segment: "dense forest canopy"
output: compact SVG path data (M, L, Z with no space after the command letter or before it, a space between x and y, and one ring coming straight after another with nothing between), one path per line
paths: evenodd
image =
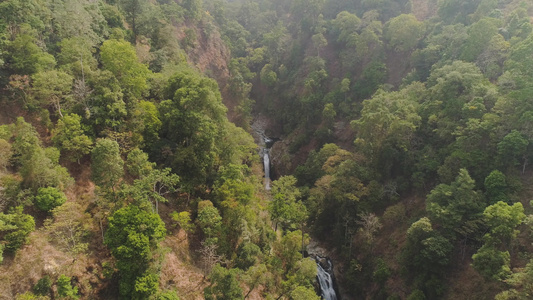
M73 0L1 0L0 13L0 299L318 299L317 264L307 253L323 252L334 258L339 296L345 299L529 299L532 292L533 215L531 186L533 153L533 3L524 0ZM265 189L260 154L270 153L273 181L270 189ZM266 149L264 136L273 138Z

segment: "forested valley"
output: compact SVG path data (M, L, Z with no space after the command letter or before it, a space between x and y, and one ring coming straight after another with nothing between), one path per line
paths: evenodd
M152 299L156 300L221 299L319 300L342 299L422 300L427 299L532 299L533 286L533 2L525 0L0 0L0 299ZM336 296L325 296L319 275L333 260Z

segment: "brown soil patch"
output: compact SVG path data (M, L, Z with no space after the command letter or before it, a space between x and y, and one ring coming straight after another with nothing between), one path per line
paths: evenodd
M176 289L180 298L184 300L199 300L203 299L203 289L210 283L205 279L201 270L193 265L189 250L189 245L188 240L183 230L176 234L168 236L161 244L162 247L170 249L170 252L166 254L161 268L160 285L166 289Z
M4 262L0 267L0 300L13 300L17 294L30 290L37 281L45 275L49 275L54 282L61 274L74 277L81 295L81 299L94 298L95 286L103 284L97 274L102 274L94 258L83 254L74 256L56 249L48 240L46 235L42 229L31 233L29 237L29 243L17 252L14 258L7 257Z

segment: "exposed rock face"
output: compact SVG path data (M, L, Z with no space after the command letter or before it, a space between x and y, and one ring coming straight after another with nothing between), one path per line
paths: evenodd
M197 39L194 46L187 49L187 59L190 65L194 65L203 73L217 81L222 96L223 102L228 109L227 115L229 120L233 122L235 115L235 108L238 104L234 98L233 100L228 90L227 86L230 76L228 65L231 59L231 54L229 49L222 39L217 27L207 23L201 23L197 25L189 25L186 27L181 27L178 36L180 40L184 38L186 29L191 28L195 31Z

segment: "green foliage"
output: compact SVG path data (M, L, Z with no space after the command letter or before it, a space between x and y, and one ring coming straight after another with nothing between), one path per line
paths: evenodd
M193 223L191 222L191 218L190 213L186 211L181 211L183 212L173 212L171 215L172 219L176 222L181 229L188 233L193 231L195 227Z
M299 286L292 291L290 295L290 299L295 300L319 300L321 299L316 293L313 289L307 287Z
M160 292L156 299L159 300L178 300L180 299L178 296L176 291L168 290L166 291L164 291Z
M244 299L242 292L236 277L237 273L235 269L229 269L224 268L217 264L213 269L209 277L211 284L204 289L204 296L206 300L212 300L233 299L237 300L240 299Z
M468 30L468 38L466 41L460 58L465 61L475 61L477 58L483 51L487 44L491 41L492 37L498 33L498 29L501 25L501 21L497 19L489 18L484 18L471 25Z
M52 187L48 187L44 188L39 188L35 197L35 204L40 210L48 212L55 208L64 204L67 200L65 194L56 188Z
M22 156L22 160L20 172L24 180L25 185L35 190L41 187L55 187L61 190L67 187L72 183L72 179L69 174L66 168L59 165L59 151L55 148L51 147L44 149L37 147Z
M143 143L147 148L157 141L159 137L158 135L162 125L160 118L159 112L155 104L151 102L147 101L140 101L136 106L133 112L133 117L137 122L133 121L135 126L133 129L135 132L139 132L142 136Z
M493 246L489 244L484 244L472 257L473 261L472 265L478 272L487 278L495 280L502 280L511 274L510 265L510 255L508 251L499 251Z
M167 144L157 146L171 150L172 154L165 157L163 153L154 153L164 161L177 173L189 183L201 184L214 175L215 163L222 150L218 147L215 141L220 140L225 136L225 124L227 120L225 116L226 109L223 105L218 87L214 80L204 77L189 69L182 69L170 78L166 91L167 100L161 102L159 108L163 125L160 137L166 139Z
M412 292L411 293L407 298L409 300L423 300L427 299L423 291L417 289Z
M155 274L149 273L145 273L142 277L136 277L134 291L135 289L135 299L148 299L152 295L156 294L158 290L159 280L159 276Z
M137 148L135 148L129 152L127 158L126 163L126 167L129 173L133 176L139 178L147 176L153 169L153 163L149 162L148 154Z
M117 142L109 139L98 139L91 153L92 157L92 163L91 167L92 171L92 178L95 183L105 188L111 188L114 190L119 181L123 175L124 172L123 167L124 163L120 155L120 150Z
M298 261L302 259L302 254L300 253L302 240L304 244L308 243L309 238L306 234L305 237L300 230L295 230L284 235L281 240L276 242L274 245L274 250L277 256L281 259L283 270L287 273L295 269ZM316 267L314 268L315 272L316 272Z
M45 296L43 296L35 295L29 291L22 294L18 294L15 299L18 300L49 300L50 298L51 297Z
M269 87L273 86L277 83L278 79L276 72L272 69L272 65L270 64L265 64L265 66L261 69L260 76L261 83Z
M116 128L123 124L124 120L127 115L126 104L123 98L123 93L118 80L110 71L105 70L99 72L89 79L90 85L94 87L94 89L88 98L90 104L84 105L83 109L85 113L85 117L88 118L96 130L102 130L106 128Z
M356 93L360 99L364 99L370 97L377 89L378 91L379 86L385 82L387 75L387 68L382 62L374 61L364 68L360 79L355 84L354 89Z
M486 222L489 227L490 233L493 237L499 238L503 241L509 241L515 238L519 231L514 229L522 223L525 218L524 209L520 202L512 204L512 206L504 202L500 201L487 207L483 213Z
M71 282L71 278L66 276L67 275L61 274L63 275L60 275L56 282L57 289L58 293L59 296L68 299L77 299L79 298L78 293L78 288L76 287L72 287Z
M13 253L20 248L26 243L28 235L35 229L35 223L34 219L31 215L25 214L24 215L22 206L20 206L10 209L9 214L0 213L0 232L4 233L3 238L5 242L5 247L4 249L12 253Z
M411 225L407 232L407 243L404 250L406 263L415 270L426 272L438 272L438 269L448 265L452 248L451 243L437 232L433 230L430 220L428 218L424 217Z
M389 20L389 22L385 25L384 38L388 40L390 46L394 48L397 51L409 51L415 48L418 42L423 36L425 29L424 23L420 22L414 15L403 14Z
M137 201L140 205L147 200L153 203L154 212L158 213L158 203L161 202L165 203L168 202L166 195L175 192L178 188L178 184L180 180L179 176L172 173L170 168L166 168L162 170L153 169L143 177L135 180L133 185L130 189L133 199Z
M33 287L33 292L37 295L45 296L50 294L50 290L52 285L52 281L48 275L44 275Z
M89 74L97 69L97 61L93 55L94 50L92 42L88 38L81 37L75 37L62 39L58 44L60 51L58 55L58 64L61 69L70 74L78 78L80 77L84 78L85 74Z
M493 170L485 179L484 184L486 197L487 197L489 204L494 204L497 202L501 201L505 202L509 202L509 187L506 181L505 175L501 172L497 170Z
M152 250L157 248L159 242L164 238L166 230L158 214L148 212L135 205L130 205L116 211L109 219L109 226L105 236L105 243L110 249L112 254L117 261L117 267L120 274L119 291L122 297L131 298L142 298L147 295L154 292L154 274L145 274L151 257Z
M69 114L58 120L56 127L52 131L52 140L57 147L72 161L77 161L85 155L89 154L91 150L93 142L84 132L81 126L81 117L75 114Z
M426 204L426 209L431 219L436 223L440 225L450 233L450 230L459 230L464 226L466 226L468 222L479 218L484 208L484 204L478 192L474 190L475 183L468 173L467 169L461 169L455 180L451 185L441 184L434 188L427 197Z
M253 243L249 242L243 242L239 247L237 251L237 257L235 261L235 266L240 269L246 270L255 265L258 260L260 255L261 255L261 251L259 247Z
M510 300L512 299L523 300L529 299L531 290L533 283L533 261L529 261L524 268L520 268L507 279L505 281L510 287L509 289L502 292L495 296L495 300Z
M293 230L297 228L302 228L303 223L307 220L307 209L300 200L301 194L298 188L295 186L297 181L295 177L291 176L284 176L273 182L271 190L272 198L268 208L271 216L276 224L281 224L283 228L289 229Z
M384 284L392 274L390 268L384 260L380 258L376 261L376 262L374 271L372 275L374 280L380 284Z
M501 160L504 164L512 166L519 164L519 159L521 159L525 153L529 144L529 141L523 137L521 133L516 130L512 130L509 134L506 135L498 145L498 153Z
M100 48L100 56L104 69L112 72L128 95L139 98L148 87L147 84L147 79L150 74L150 72L147 67L139 62L134 47L126 41L122 40L106 40ZM138 0L128 2L139 2Z
M380 158L380 154L385 146L387 144L404 151L410 149L409 140L420 123L421 118L418 114L418 105L420 98L425 92L424 86L419 84L414 84L405 88L398 92L385 92L381 90L377 92L372 98L363 102L364 106L359 119L351 123L357 134L357 138L355 144L361 148L373 160Z
M59 116L63 116L61 109L70 107L72 99L70 95L71 89L72 89L73 77L65 72L54 70L44 71L32 75L34 96L40 105L47 107L52 106Z
M205 237L207 244L216 244L218 241L218 237L220 233L222 222L221 224L222 219L217 208L214 207L212 203L208 200L199 203L198 208L198 213L197 222Z
M10 45L10 53L12 53L11 59L13 71L19 74L25 74L30 75L42 71L49 71L55 66L56 62L53 56L43 51L40 47L36 45L36 39L30 34L25 33L17 36L14 41Z

